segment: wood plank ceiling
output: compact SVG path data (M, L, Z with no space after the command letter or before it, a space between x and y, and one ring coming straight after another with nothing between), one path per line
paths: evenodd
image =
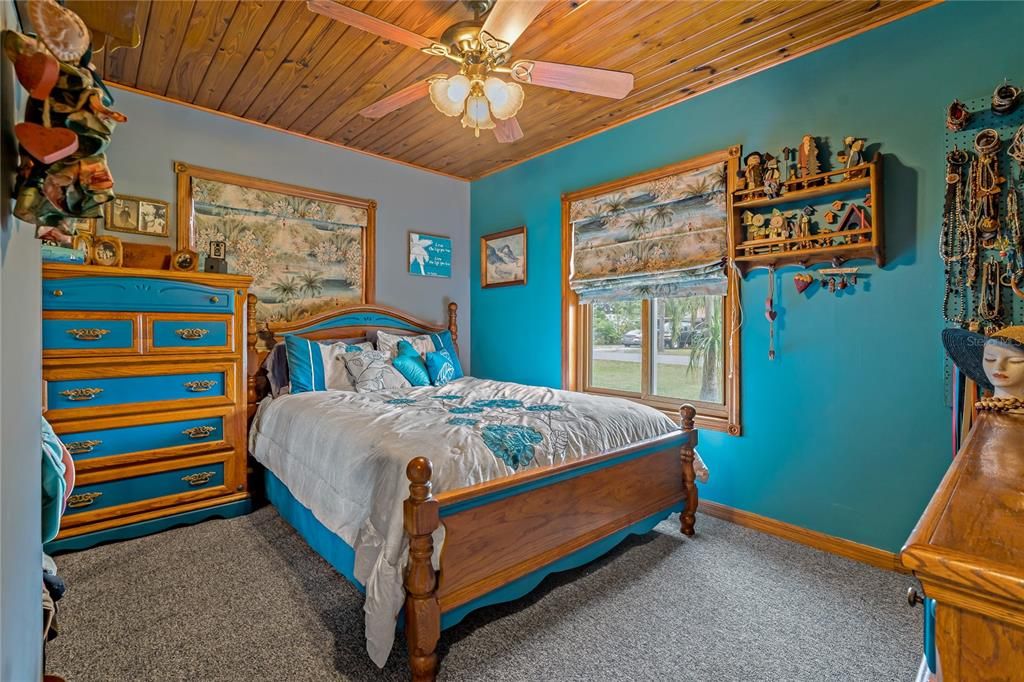
M823 1L819 0L551 1L512 49L515 56L629 71L636 76L635 88L623 101L526 85L526 102L518 117L526 137L512 144L498 144L487 131L478 138L422 100L375 121L357 115L361 108L434 72L454 73L454 65L309 12L304 2L265 0L140 0L141 46L98 54L94 64L110 82L459 177L474 179L932 5L936 0ZM464 4L449 0L345 1L346 5L434 39L450 24L473 17Z

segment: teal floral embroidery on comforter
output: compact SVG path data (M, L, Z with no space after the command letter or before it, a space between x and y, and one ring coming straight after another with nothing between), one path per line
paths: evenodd
M542 442L543 438L540 432L531 427L519 425L510 425L490 424L482 428L482 437L484 442L493 454L515 470L532 462L534 458L534 446Z

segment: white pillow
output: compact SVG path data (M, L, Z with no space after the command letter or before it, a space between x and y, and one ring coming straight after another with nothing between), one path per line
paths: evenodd
M366 351L345 354L344 361L355 387L356 391L362 393L389 389L411 387L409 381L394 367L388 354L379 351Z
M425 357L426 353L435 352L436 348L431 335L401 336L379 331L377 335L377 346L378 350L387 354L389 358L393 358L397 356L398 343L402 340L407 341L420 353L421 357Z
M335 390L356 391L354 383L349 372L345 358L346 355L356 355L360 352L346 353L347 343L334 343L323 353L325 385L327 389Z

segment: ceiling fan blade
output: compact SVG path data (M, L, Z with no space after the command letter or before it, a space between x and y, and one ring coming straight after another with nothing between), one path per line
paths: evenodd
M631 73L533 60L518 60L511 65L510 72L512 79L519 82L618 99L625 97L634 87L634 77Z
M364 117L372 119L377 119L429 95L430 81L434 76L429 79L422 80L397 91L360 110L359 114Z
M522 138L524 134L516 118L511 117L503 120L499 119L495 119L495 126L494 131L496 138L499 143L510 143Z
M487 37L485 33L498 42L494 45L488 46L499 51L507 50L520 36L547 4L547 0L497 0L488 14L481 29L481 35L486 45Z
M339 3L332 0L307 0L307 8L311 11L318 13L332 19L393 41L418 49L430 48L433 42L425 37Z

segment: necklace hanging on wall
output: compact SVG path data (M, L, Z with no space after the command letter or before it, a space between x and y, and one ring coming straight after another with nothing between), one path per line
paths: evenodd
M960 324L964 321L966 310L966 286L964 274L964 260L973 248L973 255L976 259L976 241L971 238L972 231L968 230L968 223L964 214L964 190L966 182L965 172L968 168L969 156L965 150L955 148L946 154L946 190L942 229L940 235L939 251L945 267L945 289L943 303L943 313L946 321ZM954 300L956 305L955 310L949 309Z
M1002 315L1002 303L1001 290L1000 263L996 260L988 260L983 265L981 278L977 314L987 328L998 328L1000 319Z
M769 360L774 360L776 355L775 350L775 321L777 317L777 312L774 307L775 287L775 267L773 265L768 267L768 293L765 302L765 316L769 323L769 347L768 356Z
M977 134L974 144L977 155L972 187L974 218L975 225L981 245L986 248L992 248L1000 230L999 211L1000 185L1006 180L999 174L998 156L1001 146L1000 134L995 129L987 128Z
M1024 276L1024 236L1021 225L1019 186L1024 184L1024 123L1017 130L1008 146L1008 156L1016 162L1017 172L1015 180L1011 169L1006 201L1007 245L1007 257L1009 264L1001 282L1012 289L1019 297L1024 298L1024 293L1021 288L1021 281Z

